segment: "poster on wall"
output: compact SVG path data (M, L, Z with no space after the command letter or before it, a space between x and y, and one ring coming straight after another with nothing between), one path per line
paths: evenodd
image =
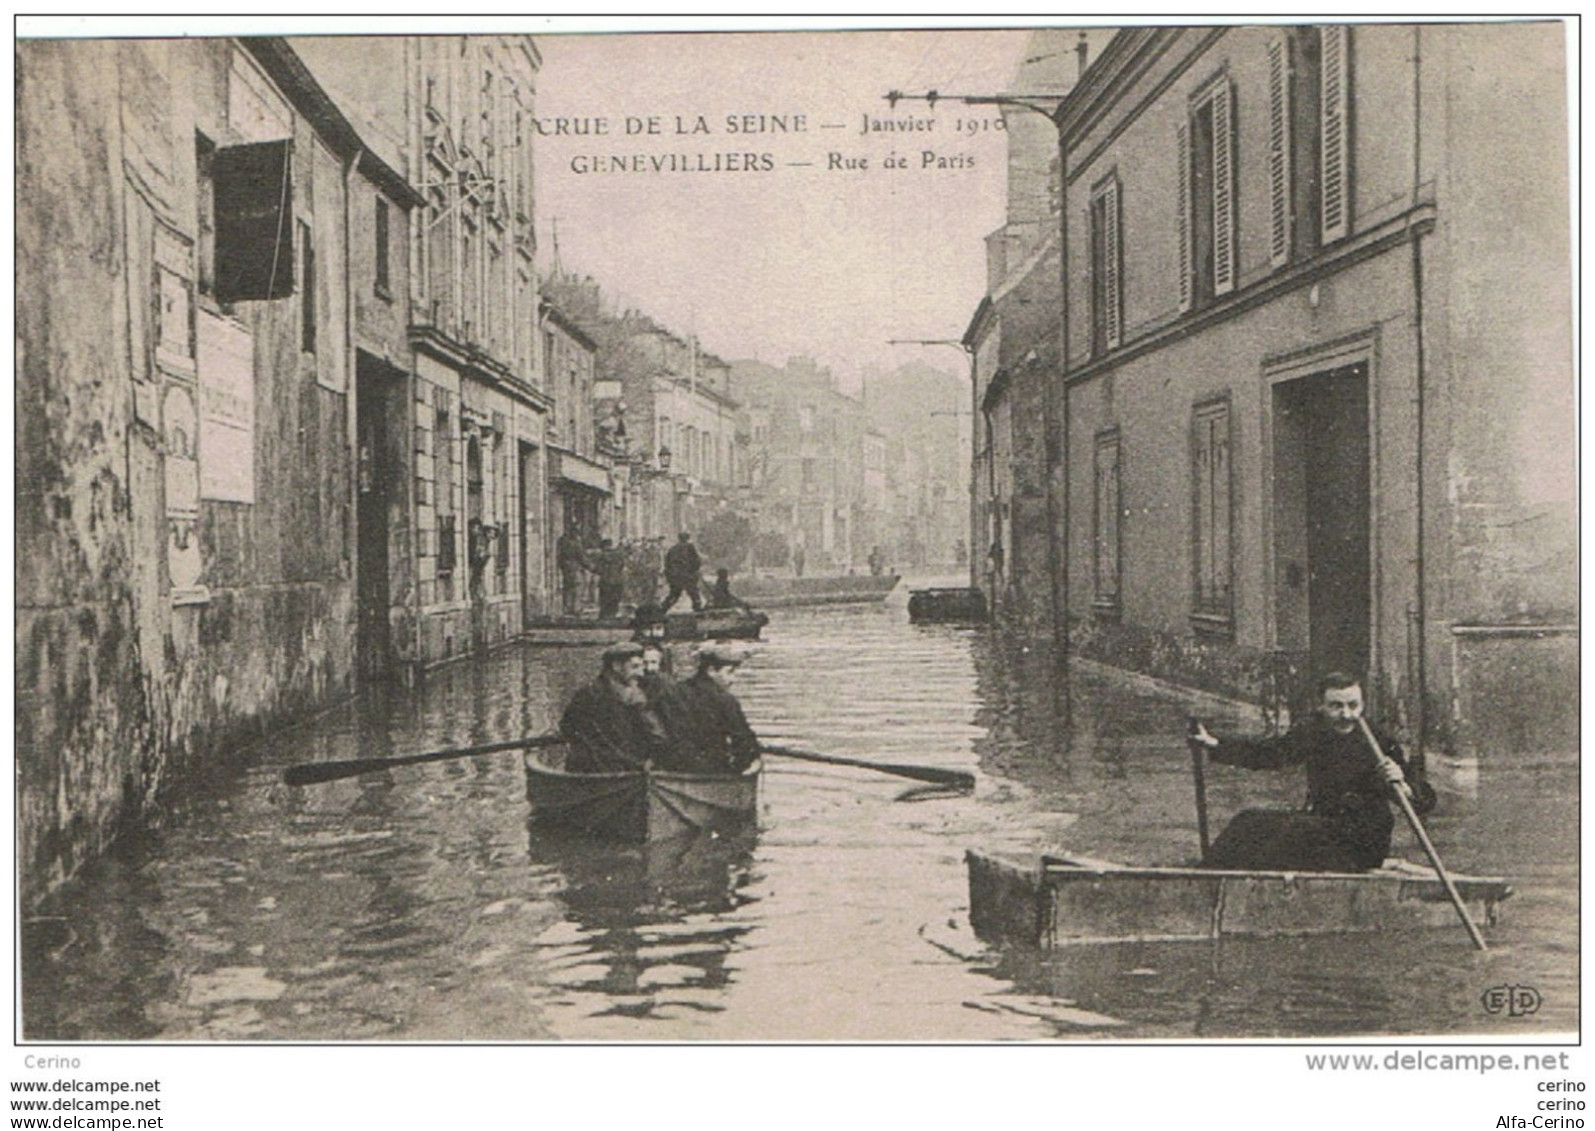
M249 503L255 502L253 337L237 323L206 312L198 319L198 360L200 399L199 451L201 499Z

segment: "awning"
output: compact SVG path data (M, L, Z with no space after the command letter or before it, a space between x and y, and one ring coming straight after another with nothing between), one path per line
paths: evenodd
M611 494L611 480L609 467L569 451L551 448L549 452L551 479L607 494Z

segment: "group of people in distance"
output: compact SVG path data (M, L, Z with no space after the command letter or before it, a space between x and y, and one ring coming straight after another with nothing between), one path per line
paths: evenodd
M646 767L671 772L734 775L745 771L757 759L760 744L731 688L742 654L721 646L702 647L697 652L695 674L678 682L667 669L662 646L653 641L619 643L604 650L598 677L575 693L561 718L560 730L569 744L565 770L574 773L622 772Z
M612 539L604 537L596 548L585 547L578 532L567 528L556 541L555 560L560 579L562 614L575 617L580 609L583 571L595 575L599 620L616 619L628 595L639 611L662 617L685 595L696 613L706 607L702 587L702 559L688 532L682 532L676 544L659 556L658 539L616 545ZM728 569L719 569L707 601L708 609L748 609L747 605L730 593ZM662 604L657 603L661 566L667 595Z

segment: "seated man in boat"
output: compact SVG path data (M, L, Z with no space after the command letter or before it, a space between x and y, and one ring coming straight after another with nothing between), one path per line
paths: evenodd
M741 774L759 755L759 742L730 688L743 657L732 649L716 646L699 650L696 675L679 683L658 685L651 705L664 725L669 743L654 759L660 768L686 773Z
M1403 791L1417 813L1427 813L1435 804L1435 792L1407 762L1398 744L1377 731L1376 736L1387 757L1382 760L1366 740L1358 721L1363 711L1362 689L1357 678L1334 671L1319 680L1316 711L1282 736L1260 740L1215 738L1197 721L1189 739L1208 748L1212 760L1259 770L1305 764L1308 785L1306 812L1243 810L1214 842L1203 864L1217 868L1301 871L1358 871L1379 867L1388 853L1395 822L1388 797L1391 788Z
M643 669L643 647L629 641L605 649L599 675L593 682L578 689L565 710L558 728L569 744L565 770L574 773L619 772L641 767L648 755L651 741L644 710L648 703L640 682Z
M731 593L729 586L729 571L725 568L719 568L716 573L716 578L709 595L707 606L710 610L724 609L752 612L749 605Z

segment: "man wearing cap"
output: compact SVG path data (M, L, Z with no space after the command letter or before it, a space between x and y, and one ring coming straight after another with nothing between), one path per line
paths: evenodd
M719 645L699 650L695 676L667 688L652 705L662 721L669 741L667 751L660 755L661 764L680 773L739 774L757 759L760 744L730 686L743 656Z
M600 672L595 681L578 689L565 710L559 729L570 745L565 769L574 773L615 772L641 767L652 745L644 712L647 700L639 683L643 668L643 649L639 644L628 642L610 646L603 654Z

